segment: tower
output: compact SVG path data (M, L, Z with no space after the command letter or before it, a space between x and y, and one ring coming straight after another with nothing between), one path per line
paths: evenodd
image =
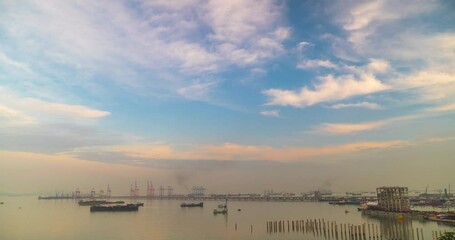
M164 192L165 188L162 186L160 186L159 189L159 196L162 197L164 196Z
M111 196L111 190L109 185L108 183L106 196L108 198L112 197Z
M80 191L78 187L75 192L74 197L75 198L77 199L81 197Z
M137 185L137 182L135 181L134 196L135 197L139 197L139 189Z
M170 186L168 186L167 191L167 196L172 196L173 192L174 189Z
M93 187L90 193L90 198L95 198L96 192L94 188Z

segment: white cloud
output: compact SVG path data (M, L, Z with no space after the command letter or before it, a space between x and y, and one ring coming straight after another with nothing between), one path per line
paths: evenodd
M324 102L331 102L350 98L356 96L374 93L386 90L390 87L378 80L369 68L369 66L361 68L354 67L348 68L353 74L342 75L337 77L332 75L325 76L319 78L320 82L314 85L314 90L304 87L297 91L276 89L270 89L262 92L270 98L266 105L290 106L297 107L305 107Z
M312 133L321 134L331 134L335 135L340 134L348 134L360 132L373 130L393 123L403 121L407 121L415 119L429 117L425 114L416 114L414 115L409 115L391 118L379 121L370 122L354 123L323 123L315 127Z
M344 3L335 10L340 14L338 19L342 28L347 31L348 37L343 44L334 45L334 52L343 52L356 56L367 57L374 56L369 67L371 72L387 74L385 82L399 94L406 92L421 95L410 100L418 103L437 100L453 101L455 92L455 74L454 70L455 60L455 35L453 31L442 31L434 21L430 21L426 24L419 24L424 14L436 15L445 12L440 2L420 0L406 0L398 2L385 0L387 1L351 2ZM387 58L387 62L374 58Z
M55 103L47 102L41 100L29 98L21 100L22 104L28 108L38 112L45 113L60 115L64 115L72 117L89 118L99 118L104 117L110 115L110 112L98 110L84 106L78 105L71 105L59 103Z
M83 70L88 74L107 73L112 75L108 78L118 82L123 86L147 86L147 90L154 89L169 90L175 93L187 85L186 79L190 78L202 77L206 74L222 72L231 66L256 67L284 52L283 42L289 38L291 31L282 21L283 8L273 0L235 1L228 0L140 1L133 7L125 2L98 1L94 2L85 0L74 2L33 0L25 5L13 2L1 5L5 8L0 18L5 34L16 44L1 44L27 59L27 63L38 62L47 71L54 71L48 75L58 75L60 70L48 67L57 64ZM143 69L147 69L150 75L145 80L139 77L142 73ZM0 61L14 63L0 54Z
M306 60L301 62L297 64L297 68L304 69L323 68L330 68L334 69L338 68L338 66L330 61L331 60L326 60L317 59L313 60Z
M449 98L453 98L455 91L455 73L430 69L426 70L420 71L406 75L399 79L394 82L395 88L403 90L415 90L419 92L424 100L437 100Z
M29 98L23 97L6 88L0 88L0 100L3 104L3 108L4 112L9 112L10 116L20 116L19 113L34 119L38 120L42 118L51 119L55 117L68 117L72 119L77 118L84 119L82 118L91 119L101 118L110 115L110 112L91 108L86 106L80 105L66 104L53 101L46 101L36 98Z
M388 61L381 59L370 59L370 63L368 65L368 69L372 72L381 73L385 72L390 69L390 65Z
M357 45L364 45L366 39L375 33L380 26L390 21L394 21L407 18L417 14L430 11L434 9L436 5L430 1L420 0L417 1L413 0L407 0L398 2L394 1L376 1L362 2L355 1L353 5L342 3L345 5L344 8L348 7L348 12L341 17L344 29L349 32L349 41Z
M264 116L271 117L280 117L280 111L278 110L271 110L267 111L261 111L260 114Z
M330 106L330 108L336 109L349 108L354 108L358 107L359 108L369 108L367 109L378 110L383 108L379 105L375 103L365 102L360 102L358 103L351 103L343 104L341 103Z

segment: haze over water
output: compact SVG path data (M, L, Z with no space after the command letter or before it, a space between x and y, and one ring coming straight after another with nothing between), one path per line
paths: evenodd
M145 205L136 212L90 212L88 206L78 206L77 202L72 200L38 200L34 197L3 197L4 205L0 205L0 239L11 240L39 240L46 239L50 240L109 239L115 240L128 239L134 240L153 239L166 239L170 240L185 239L234 239L325 239L321 237L316 237L308 233L281 233L267 234L266 221L322 219L339 223L356 224L369 223L379 225L382 231L401 231L412 228L423 228L424 239L432 240L432 230L443 231L451 231L453 227L438 224L434 222L425 222L407 219L400 221L393 218L374 218L363 216L357 210L357 206L334 206L327 203L307 202L228 202L230 212L226 215L213 215L212 211L220 203L215 201L206 201L203 208L180 208L180 201L170 200L144 200ZM123 199L128 203L132 199Z

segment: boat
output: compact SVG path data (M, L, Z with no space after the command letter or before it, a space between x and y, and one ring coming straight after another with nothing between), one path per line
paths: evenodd
M227 198L226 198L224 206L223 204L218 205L218 208L217 208L213 210L213 214L226 214L228 213L227 202Z
M223 208L221 209L215 209L213 210L213 214L216 214L214 215L219 214L226 214L228 213L228 209L227 208Z
M197 203L184 203L186 202L183 203L179 206L184 207L203 207L203 202Z
M115 212L134 211L138 211L139 207L139 205L135 204L129 204L125 205L119 205L109 206L95 205L90 207L90 212Z
M361 204L360 207L356 208L358 209L358 211L370 210L374 210L378 208L378 203L376 202L365 202Z
M79 206L92 206L106 204L122 204L125 202L123 201L117 201L113 202L104 200L91 200L85 201L81 200L78 202Z

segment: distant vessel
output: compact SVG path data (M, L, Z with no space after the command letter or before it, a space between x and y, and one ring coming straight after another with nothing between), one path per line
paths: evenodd
M91 200L85 201L81 200L77 203L81 206L92 206L106 204L122 204L125 202L123 201L118 201L112 202L104 200Z
M72 199L76 198L72 195L56 195L54 196L38 196L39 201L40 200L44 200L59 199Z
M139 207L139 205L137 204L128 204L126 205L105 206L97 205L90 207L90 212L112 212L131 211L138 211Z
M226 214L228 213L227 202L227 198L226 198L224 206L223 204L218 205L218 208L213 210L213 214Z
M183 203L179 206L184 207L203 207L203 202L199 202L201 203Z

